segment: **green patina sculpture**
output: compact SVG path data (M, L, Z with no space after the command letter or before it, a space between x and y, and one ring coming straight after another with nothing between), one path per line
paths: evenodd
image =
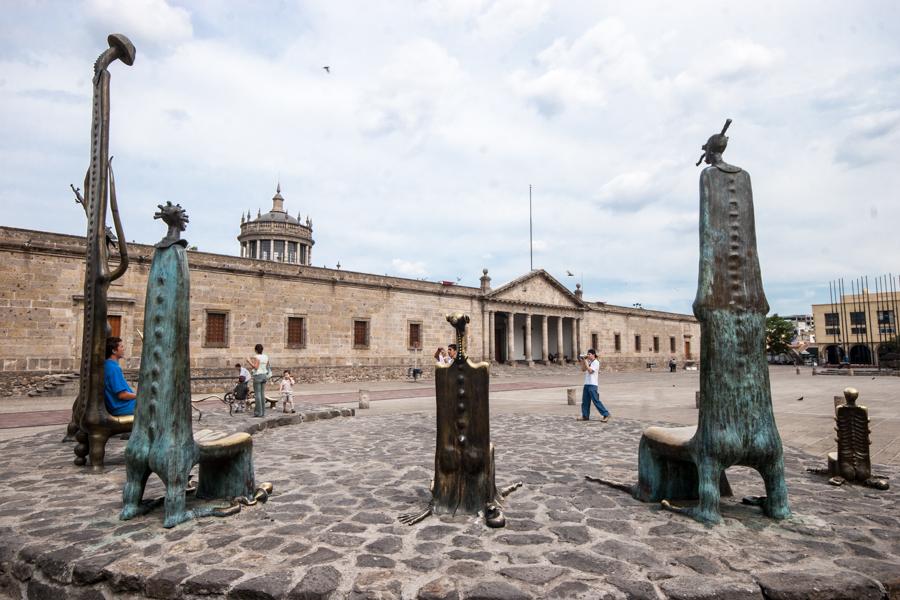
M489 363L473 363L467 359L466 328L470 318L462 313L454 313L446 316L456 332L457 354L452 364L436 366L435 375L437 410L437 427L434 480L431 487L432 499L426 511L400 516L401 522L412 525L432 514L483 514L488 527L503 527L506 521L501 509L501 499L522 485L518 483L499 491L495 483L494 445L490 442L489 411Z
M839 486L847 482L858 483L871 488L883 490L889 489L889 480L886 476L873 475L871 466L869 417L867 407L855 404L860 393L854 388L846 388L843 392L845 403L835 407L835 427L837 447L837 452L829 452L827 457L828 469L807 469L813 472L830 475L829 483Z
M125 35L111 34L108 38L109 48L100 55L94 64L92 125L91 130L91 160L84 184L85 198L73 187L77 199L83 206L87 215L86 260L84 287L84 319L79 393L73 405L72 415L68 429L68 437L76 437L75 464L84 465L89 452L92 468L98 470L103 468L106 442L111 435L131 431L132 416L113 417L106 411L104 395L104 368L106 339L109 334L107 320L107 294L110 283L123 276L128 266L127 246L119 216L109 153L109 125L110 117L109 90L110 74L107 67L116 60L132 66L135 56L135 47ZM109 267L109 247L115 242L106 225L107 203L111 210L116 231L119 254L119 264L114 270Z
M164 527L171 527L188 519L201 516L224 516L240 510L240 503L252 503L250 496L264 501L271 489L269 483L256 488L252 456L252 437L244 432L228 435L206 431L195 441L191 420L190 359L189 345L190 321L190 283L185 241L179 238L189 219L180 206L166 203L155 216L169 225L167 235L156 246L148 277L144 323L145 335L140 370L134 427L125 452L127 478L123 493L124 506L120 516L124 521L158 506L159 501L141 503L145 486L150 473L156 473L166 486ZM228 507L203 507L190 510L186 509L186 493L195 491L198 498L224 498L232 502ZM189 490L190 471L199 462L199 487Z
M693 308L701 326L700 399L697 427L668 428L650 427L643 434L639 448L639 478L636 487L602 481L617 487L625 487L640 501L661 501L666 508L687 514L704 523L720 522L719 495L731 493L723 471L733 464L755 468L765 480L766 497L746 498L744 502L761 505L765 514L778 520L790 516L784 473L782 445L773 414L768 367L765 352L765 318L769 308L763 289L757 252L750 174L722 160L727 144L728 120L721 133L709 137L701 159L709 164L700 177L700 256L698 289ZM698 499L697 506L675 507L669 500Z

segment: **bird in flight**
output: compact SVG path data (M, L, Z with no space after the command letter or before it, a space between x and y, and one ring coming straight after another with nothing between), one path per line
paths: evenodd
M330 66L327 65L322 67L326 72L330 74Z

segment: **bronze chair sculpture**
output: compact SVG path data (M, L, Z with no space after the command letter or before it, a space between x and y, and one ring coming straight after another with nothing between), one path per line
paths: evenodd
M435 375L437 410L437 428L434 479L431 486L432 500L423 512L401 515L400 522L411 525L419 522L432 514L483 514L488 527L503 527L506 521L501 508L501 499L522 485L521 481L500 491L495 485L494 445L490 441L489 418L489 363L473 363L467 359L466 327L469 321L469 316L458 312L446 316L455 329L458 352L453 364L436 366Z
M130 66L134 62L135 48L128 38L121 34L111 34L108 38L109 48L100 55L94 64L93 95L93 109L91 133L91 156L90 165L84 182L85 198L73 187L77 199L83 206L87 215L86 262L84 289L84 315L79 393L74 403L68 431L70 437L73 433L77 443L74 449L76 465L84 465L89 452L93 470L103 469L106 442L113 434L131 431L133 416L114 417L105 408L104 382L105 343L109 333L107 321L107 294L110 283L124 275L129 263L124 233L119 216L109 150L109 65L117 59ZM109 265L109 247L113 242L118 246L119 265L111 271ZM117 240L113 239L106 226L107 196L115 227Z
M721 495L731 495L724 469L735 464L755 468L764 480L767 496L745 499L746 503L761 505L766 516L780 520L790 516L784 473L782 445L773 415L768 367L765 354L765 318L769 307L763 291L756 244L751 182L748 172L721 160L729 139L724 135L731 122L729 118L720 134L710 136L700 160L709 164L700 177L700 257L698 290L693 309L701 325L700 400L697 426L673 428L651 427L644 431L639 446L639 478L634 486L593 478L588 478L628 491L641 501L661 502L665 508L688 515L704 523L720 522L719 503ZM697 506L677 508L668 501L679 499L699 499Z
M859 483L867 487L883 490L889 489L889 481L887 477L872 474L870 452L870 433L867 407L855 404L860 393L854 388L847 387L843 392L845 403L835 407L835 426L837 451L828 453L827 459L828 465L827 469L807 469L810 471L830 476L829 483L839 486L846 482Z
M133 430L126 449L126 482L123 492L124 506L120 516L126 520L148 511L160 502L156 501L142 503L143 492L150 474L155 472L166 486L164 527L170 527L197 516L224 516L240 510L240 505L266 499L273 488L266 483L256 488L252 457L252 437L244 431L230 435L204 430L195 437L192 429L191 412L189 331L190 327L190 285L185 240L180 239L180 232L185 229L188 219L181 206L168 203L153 217L162 219L168 226L168 233L156 246L148 277L144 324L145 340L141 362L139 384L140 396L137 403ZM225 498L233 502L228 508L208 507L186 510L186 493L194 491L199 499ZM190 470L199 463L199 485L195 490L189 488Z

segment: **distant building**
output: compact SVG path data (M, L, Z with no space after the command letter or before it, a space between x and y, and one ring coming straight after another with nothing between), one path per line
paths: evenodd
M273 205L271 211L264 214L258 214L256 219L252 219L249 212L241 217L240 232L238 239L240 243L240 257L303 265L311 265L311 252L314 241L312 237L312 222L308 215L303 223L300 214L295 219L284 210L284 202L279 182L275 195L272 199Z
M791 322L794 328L793 333L793 343L797 343L809 345L814 345L816 342L814 322L814 316L809 313L804 315L786 315L781 317L790 322Z
M864 290L858 294L848 294L841 296L833 303L812 305L815 336L819 347L822 364L851 364L878 365L881 345L896 339L898 334L897 317L900 306L900 292L884 292L872 293Z

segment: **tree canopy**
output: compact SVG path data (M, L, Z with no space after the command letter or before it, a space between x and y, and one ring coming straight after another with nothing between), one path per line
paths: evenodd
M790 343L794 334L794 328L792 323L776 313L766 318L766 346L767 352L774 354L790 354Z

